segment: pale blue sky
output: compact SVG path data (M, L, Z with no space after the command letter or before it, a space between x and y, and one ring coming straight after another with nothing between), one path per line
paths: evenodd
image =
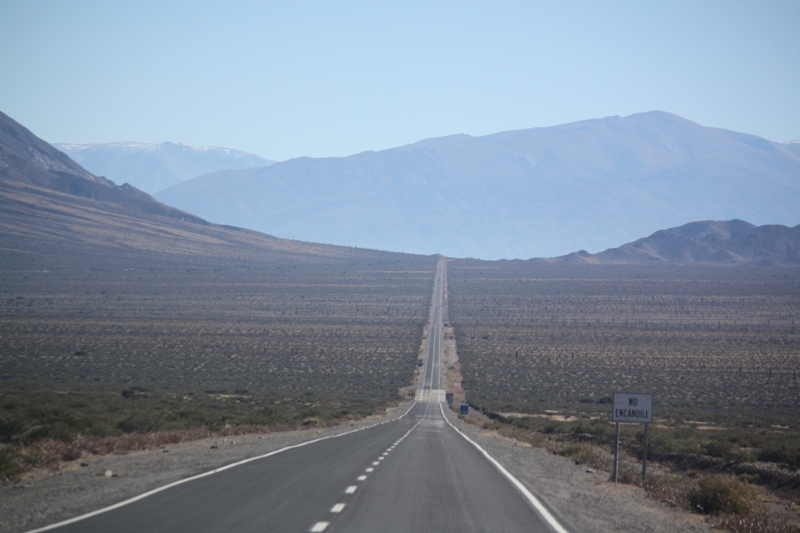
M275 2L161 0L157 1L0 0L0 109L49 142L170 141L235 148L278 160L301 156L340 156L403 145L425 138L461 133L475 135L661 109L705 125L752 133L780 143L800 138L800 1L510 1L297 1Z

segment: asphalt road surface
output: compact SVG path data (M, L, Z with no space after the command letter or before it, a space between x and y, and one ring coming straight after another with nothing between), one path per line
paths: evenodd
M37 531L78 532L319 532L565 532L540 502L518 481L446 420L443 402L439 401L440 378L442 281L445 265L437 267L437 286L434 296L434 321L429 330L424 380L417 395L425 401L416 401L403 416L376 425L290 447L164 487L115 506Z

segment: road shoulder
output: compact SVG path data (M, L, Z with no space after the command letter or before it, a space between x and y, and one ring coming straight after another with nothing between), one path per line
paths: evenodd
M553 455L543 450L523 445L513 440L464 422L452 411L445 408L445 414L452 424L472 439L507 469L553 512L565 528L573 532L588 531L599 533L614 533L622 531L634 533L692 533L707 532L711 529L701 516L670 508L646 497L642 488L608 482L608 473L595 471L564 457Z

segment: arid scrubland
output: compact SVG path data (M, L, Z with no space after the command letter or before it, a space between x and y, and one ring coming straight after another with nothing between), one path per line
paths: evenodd
M800 273L797 269L682 267L643 267L552 265L519 262L491 263L451 262L449 277L450 318L455 328L466 388L471 390L471 400L498 411L520 409L532 411L559 406L574 408L594 404L615 392L631 391L654 392L659 415L746 416L749 412L760 418L797 413L800 404Z
M769 489L774 496L752 496L767 503L724 513L716 520L735 531L796 531L800 490L800 358L800 270L789 268L743 268L573 265L515 261L505 262L451 261L448 269L449 317L455 333L464 388L469 402L496 420L482 425L517 439L545 447L593 467L609 470L614 427L610 419L613 392L654 392L654 421L649 434L649 456L655 467L644 486L651 497L696 510L697 491L717 492L708 497L725 498L744 481ZM643 425L622 425L623 480L640 484ZM765 511L776 497L796 510L789 525ZM733 476L723 483L697 484L692 478L704 479L711 473Z
M54 250L36 249L40 263L9 255L0 274L0 474L10 479L26 468L25 463L40 465L37 443L54 450L52 441L69 442L111 438L131 432L179 431L170 438L187 438L194 427L231 432L233 426L285 428L362 416L400 399L399 389L410 384L416 371L419 347L428 312L435 258L350 250L321 254L263 253L264 249L241 247L239 256L131 251L123 247L103 256L82 253L82 248ZM82 443L85 449L114 448L114 444ZM65 458L80 452L64 449Z

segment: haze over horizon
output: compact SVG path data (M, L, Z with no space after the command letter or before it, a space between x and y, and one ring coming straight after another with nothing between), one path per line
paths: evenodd
M397 147L430 138L462 133L474 136L657 110L670 112L707 126L749 133L777 142L800 139L800 105L795 92L800 83L800 3L789 1L762 3L715 1L701 3L575 2L554 5L531 3L347 3L172 2L164 4L148 0L133 4L92 1L18 1L0 0L0 100L3 110L51 143L170 142L233 148L278 161L301 156L336 157Z

